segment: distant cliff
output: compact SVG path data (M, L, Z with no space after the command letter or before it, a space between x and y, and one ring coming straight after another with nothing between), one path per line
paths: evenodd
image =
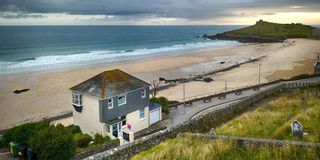
M268 22L260 20L254 25L239 29L225 32L214 35L205 35L202 37L209 39L233 40L237 40L237 41L245 43L252 42L266 43L277 42L283 42L285 39L290 38L311 38L313 34L315 27L310 26L301 24L300 23L284 24L280 24Z

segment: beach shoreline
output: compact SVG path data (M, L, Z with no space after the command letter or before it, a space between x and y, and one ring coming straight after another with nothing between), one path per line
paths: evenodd
M0 80L0 129L7 128L21 122L38 118L65 112L72 111L71 98L69 88L105 70L118 68L123 70L148 82L163 77L167 79L182 78L186 78L212 71L238 63L244 62L250 58L261 58L257 61L242 64L238 67L209 75L214 79L214 82L209 83L194 81L186 83L187 92L186 96L190 97L212 92L219 92L223 90L225 81L228 81L228 89L237 88L256 84L257 80L252 77L257 77L257 68L258 64L262 64L261 73L261 82L266 82L297 75L304 73L313 73L312 67L316 57L315 51L320 51L320 41L305 39L290 39L283 43L257 44L242 44L235 47L204 51L197 51L185 54L159 56L136 60L96 65L78 68L23 73L7 74L1 75ZM158 96L164 96L172 100L177 100L181 99L181 83L159 92ZM12 91L21 88L30 88L30 91L19 94L13 94Z

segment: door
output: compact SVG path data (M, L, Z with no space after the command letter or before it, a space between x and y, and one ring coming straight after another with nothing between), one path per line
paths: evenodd
M160 109L156 109L158 110L154 110L150 112L150 125L155 123L159 121L160 121Z
M112 135L116 137L118 137L118 123L116 123L112 125Z
M118 122L112 125L112 135L116 137L121 136L122 136L122 122Z

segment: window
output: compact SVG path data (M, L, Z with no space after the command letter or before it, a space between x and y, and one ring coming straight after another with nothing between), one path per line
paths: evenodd
M146 90L145 88L142 92L141 90L141 97L144 98L146 97Z
M145 112L144 108L143 108L139 110L139 116L140 120L141 120L145 118Z
M122 122L122 126L125 126L126 124L126 120L123 120Z
M82 106L82 95L77 93L72 93L72 104L78 106Z
M120 106L126 104L126 95L122 95L118 96L118 106Z
M114 108L113 107L113 99L111 98L109 99L108 100L108 109Z

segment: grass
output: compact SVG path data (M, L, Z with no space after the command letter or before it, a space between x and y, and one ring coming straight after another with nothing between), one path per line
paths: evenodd
M226 141L220 140L210 140L203 138L199 138L191 137L185 134L176 138L168 140L146 151L141 152L133 157L132 160L160 160L164 159L169 160L195 160L193 159L214 160L236 159L239 160L267 160L271 159L276 160L301 159L305 159L312 160L319 159L320 155L319 151L313 148L300 148L292 147L288 146L279 148L274 146L270 147L264 146L256 147L258 146L249 146L244 148L233 142Z
M312 96L309 96L306 100L306 108L303 107L302 102L300 98L308 93L307 92L313 93L317 90L320 94L319 88L310 88L299 91L299 93L292 93L288 95L284 95L277 98L263 105L252 111L246 113L234 119L215 129L215 133L219 134L235 136L253 137L262 138L268 138L284 140L299 140L311 142L320 142L320 99ZM304 130L309 134L300 139L295 138L291 134L291 130L290 125L294 120L298 120L304 127Z
M311 36L314 28L310 26L306 25L298 24L280 24L267 22L263 21L264 22L258 22L254 25L247 27L227 32L227 33L235 35L251 35L269 37L290 38L307 38Z

